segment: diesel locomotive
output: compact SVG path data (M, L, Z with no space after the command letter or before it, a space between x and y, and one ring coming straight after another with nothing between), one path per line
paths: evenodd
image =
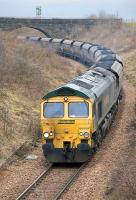
M90 43L59 39L47 38L38 38L28 38L33 41L40 43L43 47L47 47L55 50L58 54L72 58L85 64L87 68L86 73L80 76L75 78L64 85L50 92L43 97L41 101L41 123L40 123L42 135L43 148L43 152L48 161L55 163L74 162L84 162L88 160L92 154L101 144L102 140L105 136L116 114L121 97L121 93L123 72L123 63L118 55L109 49L95 44Z

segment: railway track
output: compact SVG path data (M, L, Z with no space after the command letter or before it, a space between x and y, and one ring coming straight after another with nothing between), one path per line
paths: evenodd
M58 200L63 194L66 190L72 183L79 174L80 174L81 170L83 170L87 163L87 162L83 164L82 164L66 166L67 165L62 166L51 164L49 165L47 169L43 172L26 188L16 199L16 200L20 200L29 199L29 200L34 199L39 199Z
M53 165L52 163L51 165L49 165L47 169L43 172L29 185L16 199L16 200L20 200L25 199L31 190L38 185L40 181L45 177L43 176L46 176L51 169Z

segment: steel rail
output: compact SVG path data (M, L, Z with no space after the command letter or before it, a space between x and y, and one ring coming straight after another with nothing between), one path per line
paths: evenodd
M32 188L33 188L34 186L35 188L38 183L39 181L40 183L41 178L47 175L52 168L53 164L50 164L47 169L38 176L29 187L26 188L16 199L16 200L20 200L25 198L26 195L27 197L27 195Z
M62 195L63 195L66 190L75 179L79 174L81 171L82 170L83 170L86 165L87 165L88 161L86 162L80 166L72 176L70 176L70 177L66 182L62 188L58 193L52 200L59 200Z

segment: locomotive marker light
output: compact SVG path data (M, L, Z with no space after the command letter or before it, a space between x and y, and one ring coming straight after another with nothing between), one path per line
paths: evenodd
M83 136L83 134L84 133L80 132L80 136Z
M79 133L82 138L83 138L83 137L87 139L87 137L88 139L90 135L89 132L85 131L87 132L81 132Z
M54 133L50 132L50 136L53 136L53 134Z
M66 102L68 101L68 97L65 96L64 99L65 103Z

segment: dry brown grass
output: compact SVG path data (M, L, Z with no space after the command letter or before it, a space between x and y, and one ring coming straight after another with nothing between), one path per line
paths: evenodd
M86 30L82 30L79 32L78 33L76 38L80 39L81 40L88 41L96 43L101 44L114 50L117 52L122 52L127 51L131 49L135 49L136 47L136 28L132 28L123 23L121 25L108 23L106 24L100 24L95 26L87 31Z
M0 33L0 139L0 162L2 163L3 159L10 155L15 149L28 139L33 140L34 145L39 131L39 121L40 99L50 90L55 88L61 84L75 77L78 73L84 69L83 67L78 67L70 62L69 60L60 57L54 53L40 47L35 44L19 40L15 38L16 33Z
M124 70L126 78L129 79L130 82L135 86L136 86L136 48L135 50L131 50L127 52L123 53L122 52L122 57L124 61Z

